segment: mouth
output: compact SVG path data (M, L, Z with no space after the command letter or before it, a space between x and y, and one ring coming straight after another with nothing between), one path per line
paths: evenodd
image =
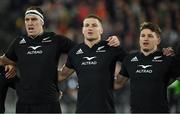
M92 35L94 33L92 32L88 32L88 35Z
M148 42L144 42L143 45L144 46L146 47L150 44Z
M33 31L35 29L32 27L28 27L29 32L30 31Z

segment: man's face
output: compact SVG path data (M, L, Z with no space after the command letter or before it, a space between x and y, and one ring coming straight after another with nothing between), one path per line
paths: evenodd
M31 15L27 15L26 17L25 15L25 25L28 36L35 36L39 35L40 32L42 32L43 26L42 28L43 24L42 21L36 16Z
M103 33L102 25L101 24L97 19L93 18L88 18L84 20L83 23L83 30L82 31L86 40L90 40L88 41L99 39L97 38L101 38L101 34Z
M143 29L140 34L140 40L139 41L141 50L142 50L146 52L152 51L153 50L157 48L157 47L160 43L160 39L155 32L153 32L149 29Z

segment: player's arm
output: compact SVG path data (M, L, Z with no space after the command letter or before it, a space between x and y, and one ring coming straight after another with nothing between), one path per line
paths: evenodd
M128 77L123 76L120 74L118 74L115 79L114 82L114 90L121 89L123 86L124 88L124 86L128 80Z
M62 69L59 71L58 72L58 81L61 82L68 78L70 76L74 73L74 69L71 69L67 67L64 65Z
M116 64L116 68L118 66L120 66L120 71L119 73L115 75L114 86L114 90L121 89L123 86L124 88L124 86L128 80L129 79L129 75L127 69L126 70L126 65L127 61L126 63L127 57L125 57L125 58L121 64L121 66L120 64Z
M14 62L6 57L5 55L1 56L0 57L0 65L4 65L2 66L7 65L11 64L9 65L15 65L15 62Z

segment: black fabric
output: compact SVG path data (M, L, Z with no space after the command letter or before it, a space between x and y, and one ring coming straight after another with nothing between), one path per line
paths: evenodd
M139 52L131 54L124 59L121 70L120 74L129 78L130 80L131 100L131 111L134 112L145 112L143 113L152 112L167 112L169 111L167 97L167 88L170 78L173 78L177 76L177 72L174 69L173 65L174 61L173 57L168 57L164 56L162 52L157 51L147 56Z
M115 64L118 60L122 61L126 54L120 47L116 48L115 48L108 46L106 41L102 41L97 44L96 44L91 48L90 48L85 44L83 43L77 46L69 53L68 58L66 65L68 68L72 68L76 71L78 78L78 94L77 107L76 112L79 113L93 113L102 112L100 113L107 112L111 113L115 112L113 98L113 86L114 76Z
M175 62L174 62L174 66L175 68L174 69L175 71L177 71L177 75L180 74L180 44L177 46L176 53L175 53L175 58L174 58L175 60L174 60ZM179 71L179 72L178 72ZM180 76L180 75L179 75Z
M46 32L41 35L40 34L37 38L33 39L27 36L22 36L18 38L12 43L7 52L5 55L8 58L16 62L19 69L20 75L20 80L17 93L18 93L18 102L21 104L34 104L53 103L59 101L59 93L57 76L58 76L57 72L58 62L59 58L62 53L68 53L72 48L75 44L72 41L65 37L60 35L56 35L55 33Z
M5 101L7 93L8 88L10 87L14 89L15 89L16 81L17 83L18 79L17 77L9 79L7 79L5 78L5 74L4 67L2 66L0 66L0 113L4 113L5 111Z
M58 102L50 103L36 104L25 104L17 102L16 107L16 113L24 113L22 114L27 113L56 113L60 114L61 112L60 103Z

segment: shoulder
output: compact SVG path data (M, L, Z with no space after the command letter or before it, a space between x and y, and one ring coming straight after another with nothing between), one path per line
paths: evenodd
M53 33L55 32L44 32L42 36L41 37L54 39L55 40L62 40L62 41L67 39L67 37L59 34Z
M162 51L157 51L155 55L154 56L155 59L157 57L158 58L162 57L160 58L168 59L172 59L173 57L172 56L168 56L164 55Z
M155 51L155 55L154 53L152 57L152 62L157 63L165 63L166 65L170 65L173 61L174 57L172 56L168 56L164 55L162 51L157 51L156 53Z
M15 38L12 42L11 44L19 45L26 44L27 43L26 38L28 36L23 35L19 36L15 37Z
M137 57L141 54L140 52L136 50L136 51L129 52L129 54L127 56L128 58Z
M129 52L125 58L124 61L129 61L134 62L139 61L139 57L141 53L138 51L132 51L134 52Z
M55 34L54 32L54 36L53 34L54 38L55 38L62 41L69 40L71 40L69 38L60 34Z
M78 55L83 53L82 46L85 44L82 43L77 45L76 45L72 48L68 54L69 55Z
M105 48L112 51L124 51L124 48L122 46L118 46L116 47L110 46L108 45L108 41L103 40L98 44L102 47L103 45L104 47Z

